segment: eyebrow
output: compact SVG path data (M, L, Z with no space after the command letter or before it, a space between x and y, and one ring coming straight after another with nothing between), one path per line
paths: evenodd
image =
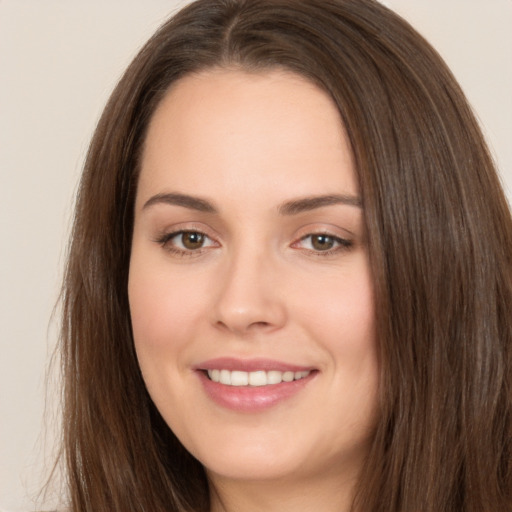
M362 204L361 200L358 196L333 194L329 195L311 196L285 202L278 207L278 211L281 215L290 216L327 206L336 205L341 204L361 208ZM143 210L157 204L165 204L179 206L206 213L216 214L218 212L214 205L205 199L186 194L176 193L161 193L153 196L145 202L142 208Z
M286 202L279 207L279 213L283 215L294 215L327 206L336 205L347 205L362 208L362 201L358 196L350 195L326 195L306 197Z
M216 208L211 203L204 199L184 194L176 193L162 193L152 196L143 206L143 210L155 204L164 204L180 206L206 213L217 213Z

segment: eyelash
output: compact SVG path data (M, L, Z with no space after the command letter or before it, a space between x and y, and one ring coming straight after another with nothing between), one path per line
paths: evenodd
M325 250L303 249L312 255L320 257L325 257L333 255L341 252L345 252L349 250L353 247L353 241L351 240L342 238L327 232L319 232L317 233L310 233L301 238L296 242L292 243L292 247L308 239L312 239L314 237L325 237L330 239L335 245L333 248Z
M191 230L180 230L168 233L165 233L156 239L155 242L162 246L165 250L179 257L189 257L200 256L206 250L216 244L207 234L199 230L189 229ZM321 232L317 233L310 233L302 237L290 246L308 253L314 256L325 257L341 252L349 251L353 246L353 241L336 236L329 233ZM214 243L206 247L202 246L196 249L182 249L170 243L173 239L187 234L192 235L198 235L213 242ZM335 245L332 249L318 250L295 247L300 243L317 236L329 238Z
M167 251L178 257L192 257L201 255L204 251L208 249L207 247L201 247L197 249L182 249L170 243L174 238L188 234L198 235L204 237L205 239L212 240L209 236L200 230L190 229L183 229L185 230L180 230L169 233L166 233L154 240L163 247Z

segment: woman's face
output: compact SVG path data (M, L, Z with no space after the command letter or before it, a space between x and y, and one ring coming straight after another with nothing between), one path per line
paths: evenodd
M215 70L186 77L173 86L152 117L143 154L135 208L135 221L129 279L129 297L136 351L147 388L162 416L186 448L205 466L212 481L316 478L327 473L354 475L365 456L376 420L378 374L372 283L366 248L362 209L351 151L337 110L328 95L296 74L275 71L252 75L241 71Z

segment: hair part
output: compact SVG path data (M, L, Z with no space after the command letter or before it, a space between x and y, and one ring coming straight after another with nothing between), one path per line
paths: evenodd
M381 368L380 420L354 499L354 510L362 512L460 511L471 512L507 511L512 509L512 330L509 316L512 308L512 224L509 210L479 127L457 83L437 53L402 19L373 0L200 0L185 8L161 27L135 58L112 94L92 139L79 189L63 293L62 355L64 378L64 443L72 510L208 511L210 505L204 468L182 446L160 416L144 387L133 345L127 291L134 204L140 160L147 128L153 113L171 86L183 76L221 66L257 73L280 67L305 77L330 94L337 105L352 146L362 196L374 285Z

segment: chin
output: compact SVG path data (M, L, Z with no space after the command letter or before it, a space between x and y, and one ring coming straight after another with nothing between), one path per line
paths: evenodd
M278 481L289 480L295 480L305 475L303 469L300 464L296 464L291 461L278 461L274 459L265 458L262 460L234 460L230 459L218 460L209 460L204 466L206 471L209 476L216 476L226 480L252 482Z
M187 447L202 464L210 477L217 477L226 480L253 482L278 481L305 481L312 478L323 477L330 473L342 475L347 470L352 474L354 469L359 470L368 449L368 440L361 440L360 444L347 444L346 449L341 452L332 450L332 443L315 443L291 432L286 436L281 435L263 437L257 430L244 436L242 431L237 435L233 430L222 442L217 438L213 443L206 446Z

